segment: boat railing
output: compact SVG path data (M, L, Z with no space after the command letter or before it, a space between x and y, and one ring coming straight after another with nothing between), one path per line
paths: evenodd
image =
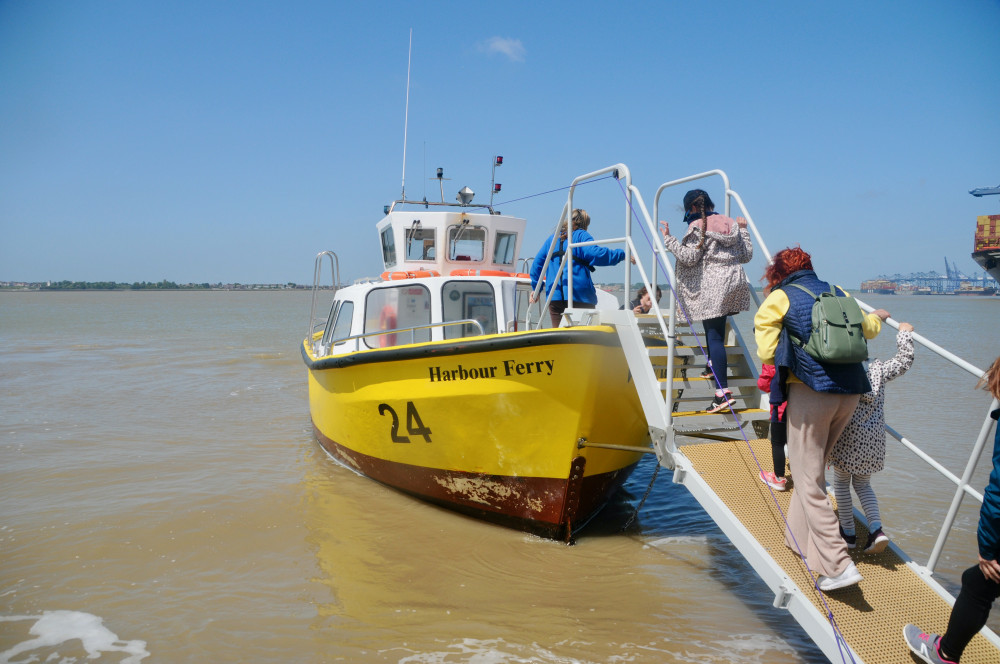
M316 319L316 299L322 283L323 262L325 258L329 259L331 283L334 293L340 286L339 259L333 251L323 251L316 255L314 266L314 278L312 290L312 298L310 312L310 321L308 333L306 338L312 339L321 328L325 328L327 321L327 317Z
M415 335L417 331L460 325L463 326L468 325L476 327L478 331L478 336L484 335L485 332L481 322L475 319L459 319L461 320L448 321L374 331L332 340L329 344L321 344L316 351L317 357L329 353L333 346L339 345L347 342L354 341L354 347L350 350L362 350L360 342L364 338L410 333L410 343L416 343ZM395 342L392 346L401 345ZM468 336L463 333L462 337Z

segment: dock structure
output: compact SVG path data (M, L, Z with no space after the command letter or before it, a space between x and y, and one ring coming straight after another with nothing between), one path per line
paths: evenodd
M624 163L577 177L574 184L612 173L627 194L625 237L586 243L601 244L624 243L646 292L655 292L659 274L667 279L662 305L656 301L647 315L625 310L615 311L567 308L562 325L607 325L615 327L649 429L650 449L662 466L673 471L673 481L686 487L774 594L774 606L788 610L832 662L877 663L916 662L902 638L903 626L910 622L932 632L944 633L954 599L931 575L963 497L983 498L968 483L994 423L986 416L962 477L955 476L887 425L886 431L915 452L958 487L926 567L913 562L895 543L879 554L864 554L861 546L850 553L864 579L860 584L824 593L800 556L785 545L785 517L794 485L794 468L790 469L789 492L774 492L759 480L761 458L770 466L770 443L766 438L770 410L767 397L757 386L758 362L730 317L726 329L727 381L735 401L728 412L709 413L704 409L715 393L714 367L710 372L700 326L692 323L677 304L674 271L654 220L663 218L658 206L662 194L671 187L688 188L704 178L720 178L724 189L722 214L744 217L754 240L754 252L772 258L739 194L730 188L728 175L718 169L663 183L656 192L651 216ZM969 644L962 661L1000 664L1000 637L985 627ZM912 339L978 379L983 371L915 333ZM868 534L863 514L855 510L858 542L866 541ZM654 259L646 264L639 257L638 228ZM632 267L625 261L626 302L631 295ZM572 186L563 212L574 208ZM569 241L563 261L568 261L575 243ZM760 307L760 295L751 288L751 299ZM858 300L864 310L874 309Z
M822 594L800 557L785 545L783 514L787 512L791 492L773 492L756 478L759 470L756 459L770 460L770 441L762 439L683 444L675 456L674 481L686 486L775 594L775 606L789 610L831 661L864 662L868 664L895 664L914 661L902 638L903 626L910 622L935 633L944 633L953 599L926 571L893 544L880 554L864 554L860 545L850 553L864 579L860 584ZM962 661L1000 664L1000 639L984 629L967 647ZM859 543L865 542L869 532L860 520L857 533ZM788 476L794 491L794 468Z
M657 334L656 316L635 316L628 312L601 312L602 322L616 326L650 425L651 437L661 465L673 471L673 481L685 486L772 591L775 606L789 611L831 661L875 664L913 662L901 634L907 622L937 633L944 633L954 599L934 578L929 570L913 561L895 543L879 554L863 554L863 544L850 553L864 579L860 584L825 593L817 589L815 576L795 551L785 546L785 518L794 486L794 469L788 470L789 491L774 492L758 479L760 471L771 466L770 441L765 438L769 413L767 398L756 386L756 369L738 329L730 325L727 331L728 382L737 401L732 411L709 414L699 409L709 402L714 391L712 379L705 376L706 358L690 325L677 325L671 334ZM986 628L969 645L962 660L1000 664L1000 638ZM868 531L862 513L855 511L858 543L867 541Z

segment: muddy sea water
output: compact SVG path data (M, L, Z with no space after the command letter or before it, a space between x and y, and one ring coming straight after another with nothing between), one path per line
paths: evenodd
M826 660L788 614L771 606L771 593L690 495L662 471L649 488L656 462L650 457L573 547L470 519L420 502L359 476L329 459L312 437L300 343L308 327L309 292L0 292L0 662L409 662L413 663L818 662ZM889 421L958 474L962 469L989 402L972 377L918 347L914 369L888 388ZM914 558L925 563L950 498L947 483L892 439L885 471L874 478L887 532ZM983 369L1000 351L1000 298L866 296L866 301L914 324L917 331ZM977 506L966 500L937 570L939 580L954 591L961 571L974 561ZM873 343L873 354L887 358L895 349L891 329ZM986 483L989 452L975 472L979 489ZM648 488L648 496L630 529L620 532ZM749 316L741 315L737 324L752 339Z

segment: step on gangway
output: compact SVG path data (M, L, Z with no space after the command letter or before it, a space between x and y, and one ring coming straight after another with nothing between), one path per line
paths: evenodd
M636 315L629 311L566 309L562 325L602 324L615 326L649 427L651 449L662 466L673 471L673 481L686 487L774 594L774 606L789 611L831 661L877 664L915 661L902 639L902 627L909 622L933 632L944 633L954 598L932 575L964 495L982 501L982 496L968 484L992 430L988 409L962 476L955 476L890 425L886 432L957 486L952 503L926 565L911 559L894 541L881 554L863 554L860 546L850 553L864 580L857 585L823 594L816 586L816 576L784 541L785 520L795 475L788 469L790 492L774 492L757 478L762 467L770 467L767 397L755 385L759 372L736 325L727 324L728 383L738 403L728 412L709 414L703 410L715 392L715 379L704 377L706 354L698 331L677 310L672 267L652 219L660 219L657 208L661 193L669 188L710 177L721 177L725 191L725 215L735 201L753 234L755 251L762 251L767 261L772 259L740 196L731 189L725 172L714 170L662 184L657 191L652 218L623 163L575 179L562 218L572 210L575 185L611 172L622 182L627 201L625 236L592 244L624 243L644 285L652 293L661 269L670 285L666 312L655 302L649 315ZM1000 637L986 627L968 645L962 661L1000 663ZM914 332L914 341L977 379L983 371ZM633 216L652 249L651 274L645 267L633 242ZM857 539L863 543L869 534L863 513L855 509ZM630 264L626 261L626 303L632 283ZM572 262L571 241L563 259L563 267ZM761 304L757 292L750 289L757 308ZM895 329L899 323L890 318L886 323ZM866 312L874 308L859 300ZM999 407L995 399L989 410Z

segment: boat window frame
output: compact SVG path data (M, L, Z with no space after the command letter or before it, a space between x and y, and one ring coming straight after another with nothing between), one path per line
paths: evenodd
M341 302L337 312L330 339L327 343L329 343L335 346L340 343L344 343L348 338L352 336L353 326L354 300L345 300ZM346 322L346 326L341 323Z
M472 279L450 279L443 282L441 286L441 323L447 323L470 319L478 320L483 328L482 334L496 334L499 330L499 321L497 315L497 290L492 282L488 280ZM491 314L489 321L483 321L471 314L470 307L476 306L481 307L485 305L469 302L470 297L482 297L486 295L482 289L483 285L487 288L492 300L489 310ZM459 339L468 336L479 336L480 332L471 325L451 325L442 328L443 338L447 340ZM452 298L447 291L448 287L456 284L465 285L481 288L477 291L469 291L462 288L457 289L451 292L462 294L457 298ZM462 299L458 316L451 316L447 313L448 303L458 299Z
M436 238L436 228L413 228L405 230L405 239L404 254L406 262L436 262L437 247ZM419 248L418 257L411 256L411 246L418 243ZM429 250L432 255L428 256Z
M411 343L422 343L431 341L432 337L430 329L419 329L431 324L433 316L433 298L430 290L425 284L406 279L389 285L373 288L365 293L364 304L364 317L361 334L371 336L364 336L364 347L370 349L386 348ZM399 326L399 310L398 299L396 305L396 327L382 328L369 328L369 314L373 296L380 297L387 292L394 292L398 293L404 289L419 289L423 291L425 304L426 318L423 322L414 322L409 325ZM382 337L392 337L392 343L383 346L381 342ZM380 304L380 312L378 318L381 319L381 314L389 304ZM392 334L378 334L382 329L391 330Z
M387 270L397 264L396 252L394 240L394 230L391 224L382 230L380 234L381 245L384 265Z
M447 226L446 242L447 250L447 257L449 261L477 263L484 263L486 258L489 239L489 230L486 226L466 224ZM481 250L479 258L473 258L471 254L458 254L456 243L460 241L469 242L475 242L479 240L461 237L465 234L471 232L482 233Z
M516 256L518 237L517 231L501 230L497 230L494 235L493 259L493 263L500 265L513 265L516 260ZM505 254L509 252L509 260L504 262L498 254L503 246ZM506 238L510 238L509 243Z
M330 343L332 336L334 325L339 308L342 302L341 300L334 299L331 304L331 307L320 343L323 348L327 347Z

